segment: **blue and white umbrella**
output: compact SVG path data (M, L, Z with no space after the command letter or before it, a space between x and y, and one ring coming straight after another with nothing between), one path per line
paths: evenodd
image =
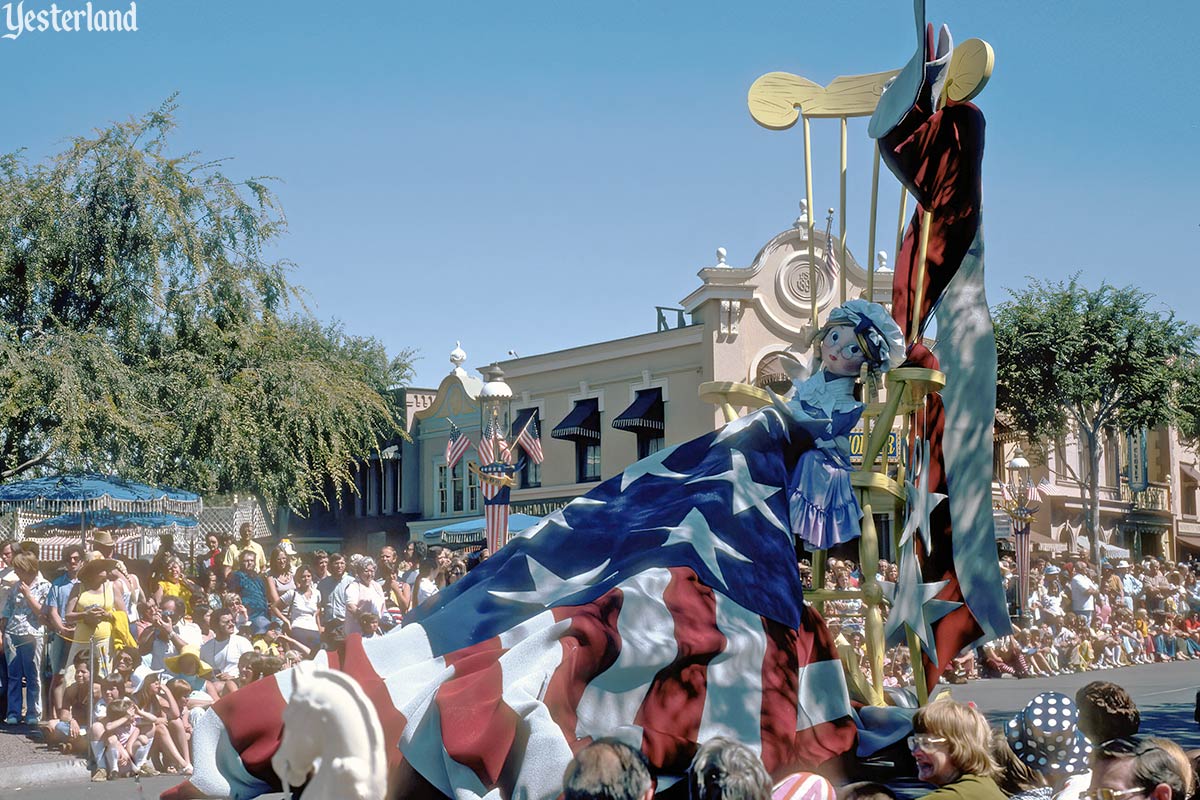
M43 511L60 514L64 513L105 511L138 514L182 514L198 516L202 509L202 500L198 494L172 488L158 487L123 479L119 477L93 474L70 474L29 479L0 485L0 507Z

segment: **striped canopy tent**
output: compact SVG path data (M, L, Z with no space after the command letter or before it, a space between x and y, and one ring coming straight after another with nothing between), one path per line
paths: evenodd
M119 477L94 474L68 474L36 478L0 485L0 508L38 510L58 514L74 512L108 511L122 513L146 513L199 515L202 510L202 501L199 495L191 492L129 481Z
M72 535L56 535L41 537L30 537L25 540L36 543L39 561L45 564L52 564L61 560L64 549L69 545L80 545L80 536L77 532ZM116 554L126 558L139 558L146 554L143 532L135 531L114 536Z
M37 541L39 548L39 558L44 561L59 560L65 546L79 543L87 531L104 530L113 532L117 554L131 558L149 557L158 549L157 537L164 533L194 533L199 531L199 522L196 518L166 513L119 513L103 510L89 512L73 512L59 515L32 523L25 527L26 540Z

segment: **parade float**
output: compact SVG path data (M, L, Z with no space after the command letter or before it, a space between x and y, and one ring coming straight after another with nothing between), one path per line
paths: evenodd
M328 699L352 683L321 688L322 671L351 678L375 715L346 703L346 720L367 719L372 730L344 736L383 744L390 797L558 797L564 770L577 750L598 737L615 737L643 751L663 792L680 781L701 741L724 735L753 747L776 779L802 770L842 770L905 736L904 713L883 714L882 657L887 644L906 643L915 655L918 703L958 651L1009 630L994 543L991 490L996 354L983 287L981 188L984 116L972 102L992 72L992 48L976 39L955 48L945 27L936 40L916 0L914 56L898 71L838 78L826 87L787 73L764 74L749 90L750 113L759 124L781 131L802 123L808 208L813 208L811 124L828 119L841 125L841 215L836 247L828 233L825 259L847 261L848 119L867 117L874 150L868 239L874 252L883 163L902 188L891 309L873 303L873 264L865 298L847 297L845 280L823 314L817 299L817 258L810 248L808 333L795 342L795 391L783 398L746 383L709 383L701 392L724 410L727 425L642 459L506 542L505 508L495 509L491 558L413 611L401 627L380 638L349 637L342 652L321 652L311 674L278 673L224 697L195 725L195 775L163 797L251 797L309 780L326 786L323 756L296 743L294 726L331 712ZM857 537L864 581L854 591L803 590L796 565L796 534L815 548L814 574L823 575L823 546ZM846 669L818 610L821 602L850 597L864 602L870 670ZM500 507L516 466L513 452L486 417L480 463L472 466ZM899 542L900 580L882 584L871 573L880 553L872 512L886 506L906 520ZM859 468L843 457L852 431L865 442ZM373 755L364 751L346 780L359 782ZM346 757L345 743L329 741L327 751ZM337 738L340 726L322 724L322 736ZM894 431L903 446L884 449ZM289 701L314 706L292 712Z

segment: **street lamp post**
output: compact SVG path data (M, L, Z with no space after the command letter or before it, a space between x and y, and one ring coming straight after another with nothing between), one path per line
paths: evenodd
M1028 610L1029 573L1030 569L1030 526L1035 514L1040 508L1040 495L1030 476L1030 464L1019 445L1007 466L1008 481L1001 484L1001 502L997 505L1011 519L1014 535L1018 585L1017 600L1019 617L1023 619Z

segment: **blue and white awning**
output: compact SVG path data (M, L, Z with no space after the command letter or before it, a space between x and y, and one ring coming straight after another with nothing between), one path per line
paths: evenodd
M617 429L631 431L638 433L660 433L664 431L664 406L661 387L638 391L635 401L613 421L612 426Z
M576 402L575 406L571 413L556 426L551 434L554 438L575 441L597 441L601 440L599 402L597 398L588 398Z

